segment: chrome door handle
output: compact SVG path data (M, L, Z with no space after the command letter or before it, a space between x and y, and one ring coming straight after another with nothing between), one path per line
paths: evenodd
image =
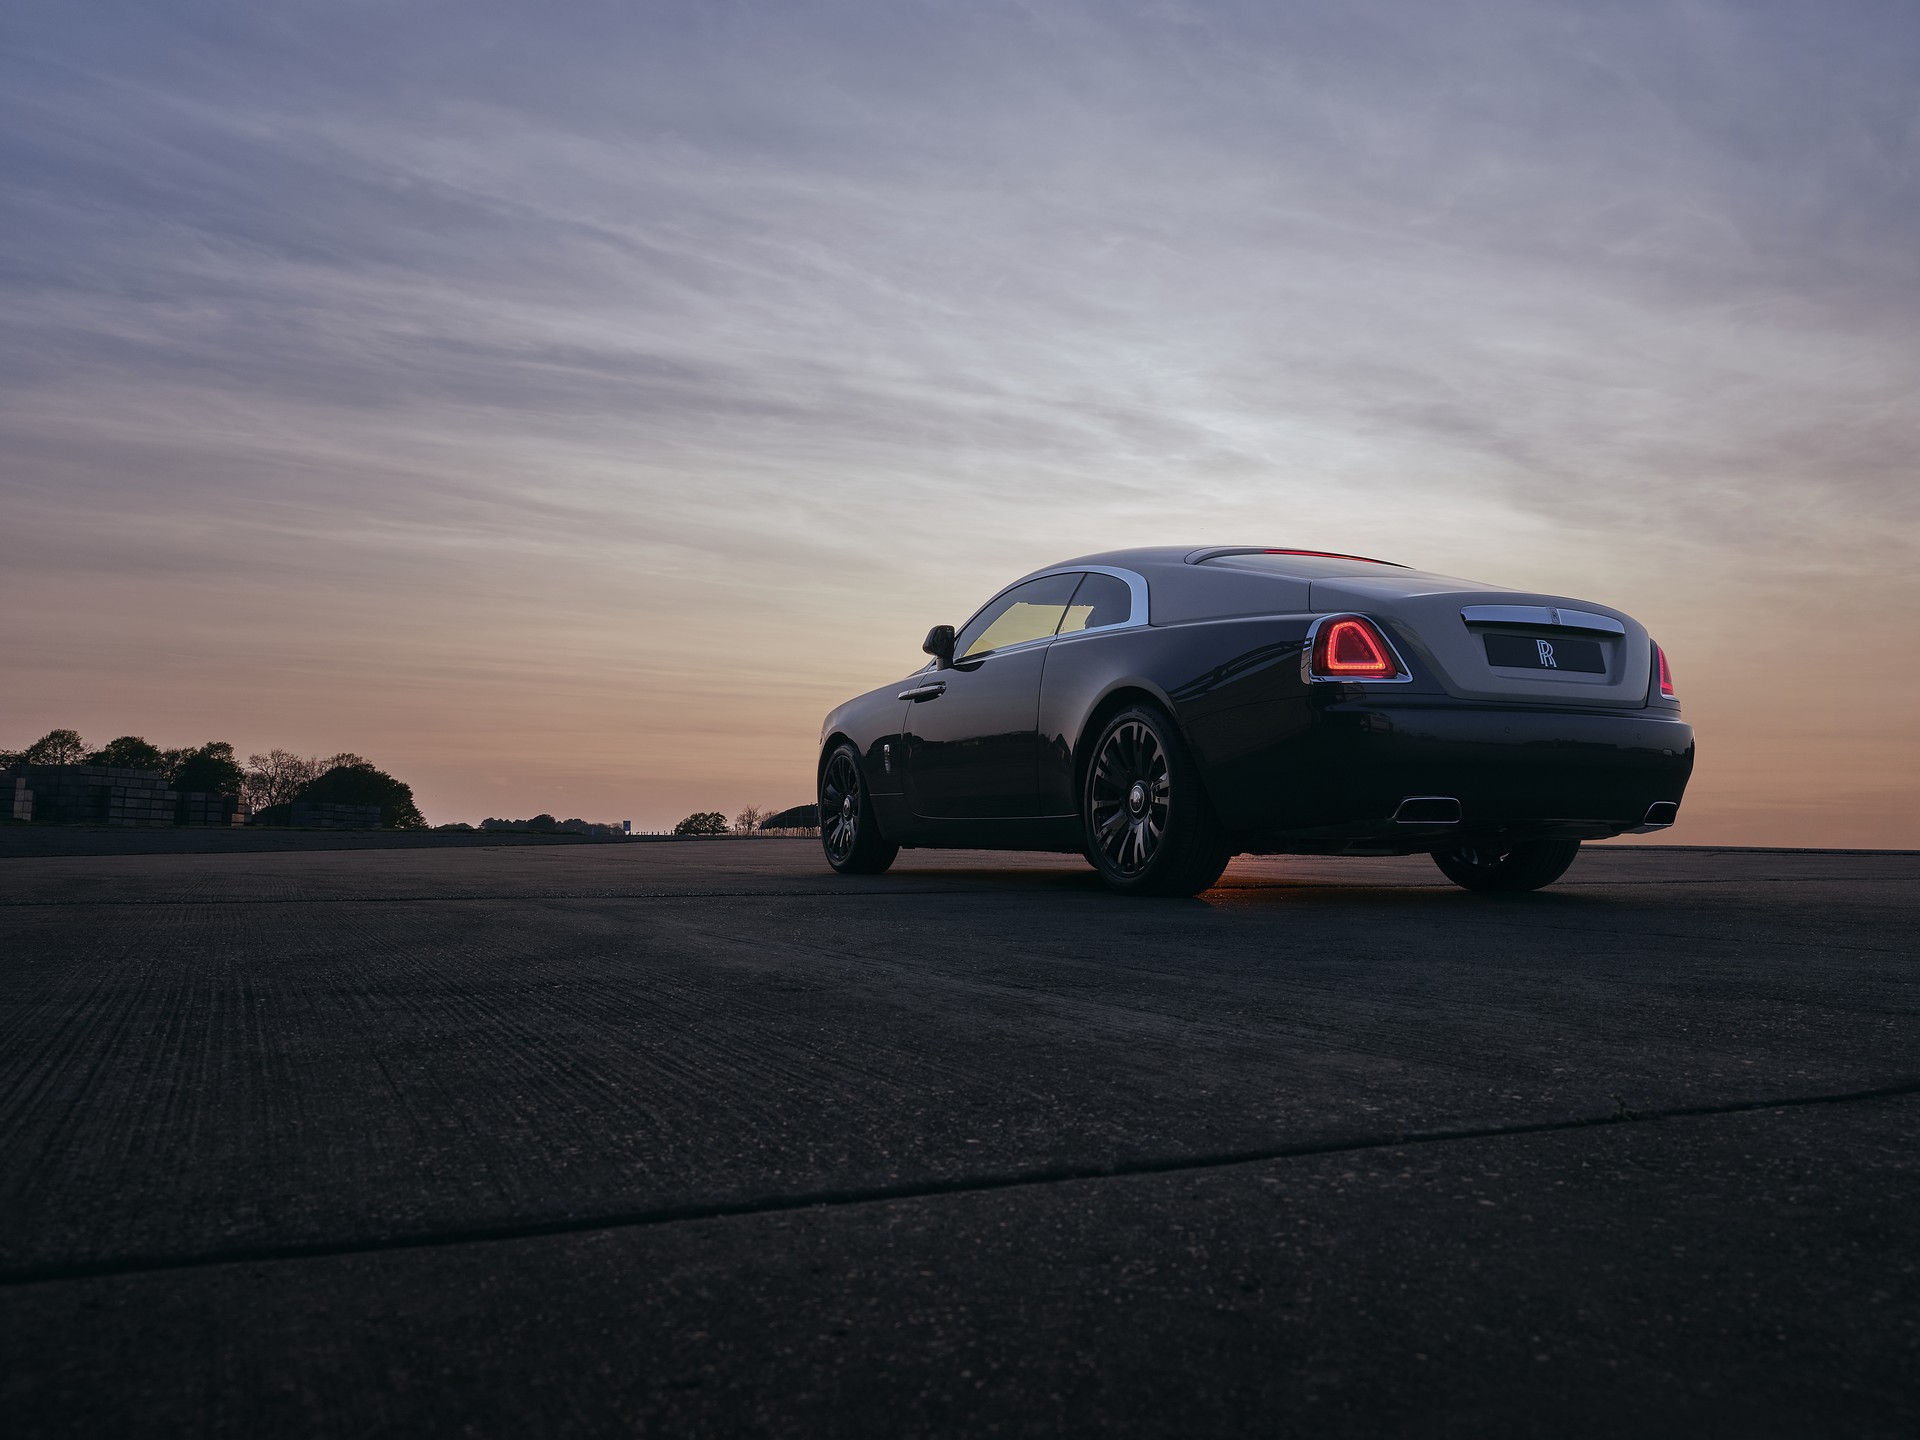
M896 698L915 702L936 698L945 692L946 686L944 682L929 682L900 692Z

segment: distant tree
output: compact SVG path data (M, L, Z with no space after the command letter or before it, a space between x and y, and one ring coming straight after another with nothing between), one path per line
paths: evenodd
M143 738L135 736L123 736L113 740L100 750L88 756L88 763L99 765L154 771L165 769L163 752Z
M88 752L79 734L71 729L54 729L28 747L21 755L25 763L40 765L63 765L83 763Z
M763 818L763 813L758 807L748 806L734 819L733 828L736 833L749 834L759 826Z
M382 825L389 828L425 829L426 822L414 802L410 786L362 761L354 764L333 766L304 786L295 798L310 802L355 805L380 805Z
M525 822L525 828L530 831L549 833L560 829L560 823L552 814L542 813Z
M725 835L730 828L726 817L720 812L694 812L676 824L672 833L677 836Z
M311 757L303 757L283 749L274 749L264 754L253 754L248 757L243 793L256 810L289 801L322 772L319 761Z
M234 747L229 742L209 742L195 750L189 751L168 777L172 788L178 791L231 795L241 795L246 776L234 757Z

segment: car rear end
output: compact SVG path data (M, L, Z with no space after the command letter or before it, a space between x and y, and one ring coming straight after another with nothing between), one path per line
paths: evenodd
M1299 658L1310 723L1291 745L1287 813L1237 816L1250 848L1402 853L1471 843L1594 838L1663 828L1674 822L1692 768L1695 740L1681 713L1669 662L1642 625L1622 611L1571 597L1507 590L1345 557L1281 557L1247 554L1210 557L1203 564L1275 573L1307 584L1310 623Z

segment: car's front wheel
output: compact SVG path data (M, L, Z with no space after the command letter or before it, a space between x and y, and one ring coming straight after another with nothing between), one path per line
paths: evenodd
M1125 894L1189 897L1215 884L1233 854L1214 816L1195 765L1170 717L1156 707L1141 705L1114 715L1099 734L1091 755L1081 797L1087 856L1109 887Z
M1545 840L1521 843L1468 845L1434 852L1433 859L1447 877L1465 888L1483 891L1519 892L1540 889L1561 877L1575 859L1581 843L1577 840Z
M850 743L842 743L831 753L821 771L819 796L821 840L826 857L833 869L844 874L879 874L890 867L900 848L887 840L879 829L863 779L856 750Z

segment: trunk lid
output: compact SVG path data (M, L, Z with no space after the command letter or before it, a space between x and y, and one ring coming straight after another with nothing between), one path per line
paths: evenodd
M1422 572L1396 570L1390 573L1312 579L1309 604L1316 613L1351 611L1377 619L1450 694L1466 699L1634 707L1646 706L1651 674L1650 642L1646 629L1625 613L1597 603L1564 596L1504 589Z

